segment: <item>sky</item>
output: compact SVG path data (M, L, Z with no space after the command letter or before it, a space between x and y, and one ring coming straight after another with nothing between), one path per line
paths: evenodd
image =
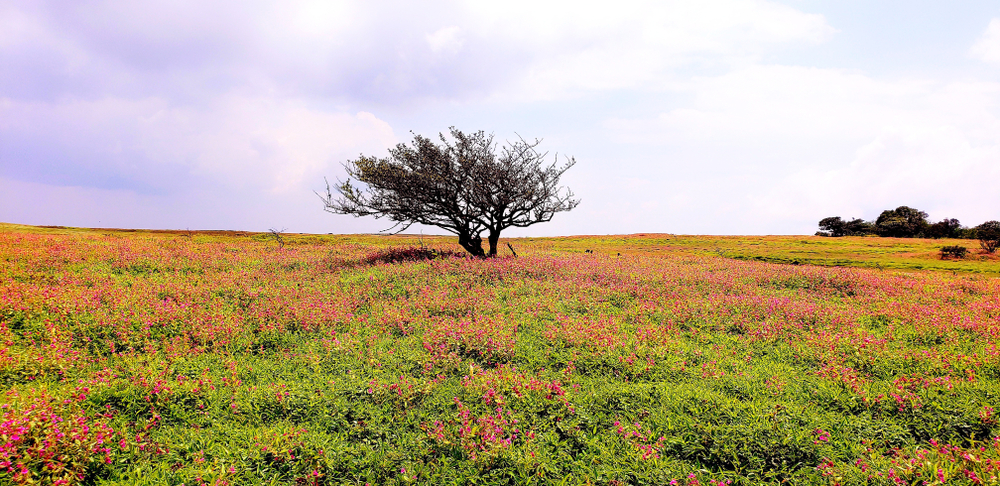
M20 224L135 228L268 230L315 233L369 233L393 226L385 220L328 214L315 192L345 176L342 164L361 155L385 156L389 147L456 128L494 133L498 141L542 138L541 150L577 161L561 180L582 202L574 211L557 214L551 222L505 232L506 236L654 233L697 234L813 234L821 218L833 215L874 219L882 210L906 205L928 211L931 220L954 217L971 226L1000 217L1000 4L995 1L865 0L711 0L632 2L469 1L455 2L187 0L93 1L0 0L0 221ZM443 233L440 229L412 227L408 232Z

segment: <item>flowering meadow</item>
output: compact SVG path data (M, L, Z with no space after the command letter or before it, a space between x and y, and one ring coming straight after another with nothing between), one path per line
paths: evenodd
M287 235L282 244L255 234L47 229L0 224L0 484L478 484L703 485L784 484L1000 484L1000 281L988 260L966 262L952 271L778 264L749 258L750 239L735 259L730 239L707 237L590 237L510 240L518 254L483 261L463 257L449 238ZM816 236L782 240L787 248L827 243Z

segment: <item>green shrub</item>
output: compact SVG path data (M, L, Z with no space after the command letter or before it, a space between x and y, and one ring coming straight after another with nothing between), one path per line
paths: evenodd
M961 259L965 257L967 253L967 248L963 246L955 245L951 246L945 246L940 249L941 258L944 259L948 257L952 257Z

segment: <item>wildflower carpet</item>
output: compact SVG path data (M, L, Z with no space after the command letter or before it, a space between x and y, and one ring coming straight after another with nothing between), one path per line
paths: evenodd
M843 239L835 259L866 268L771 263L832 241L812 237L744 239L660 235L511 240L519 255L479 261L451 253L448 238L286 235L281 244L255 234L51 229L0 224L0 483L27 484L699 484L997 484L1000 471L1000 430L994 409L1000 390L1000 283L989 259L933 264L932 249L905 252L867 251L869 239ZM804 263L836 264L821 254Z

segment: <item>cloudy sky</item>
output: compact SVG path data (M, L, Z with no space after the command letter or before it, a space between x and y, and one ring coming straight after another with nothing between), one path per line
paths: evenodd
M542 149L578 160L562 181L583 200L578 209L511 235L602 234L649 232L717 234L812 234L820 217L835 215L874 218L881 210L905 204L973 225L1000 215L1000 5L995 0L951 2L932 0L706 0L603 3L514 1L466 2L205 1L199 0L87 1L0 0L0 221L29 224L109 227L265 230L272 227L298 232L334 233L375 232L390 225L382 221L327 214L313 191L343 175L341 163L360 154L384 155L389 146L412 139L410 132L431 136L450 127L494 132L498 139L543 138Z

